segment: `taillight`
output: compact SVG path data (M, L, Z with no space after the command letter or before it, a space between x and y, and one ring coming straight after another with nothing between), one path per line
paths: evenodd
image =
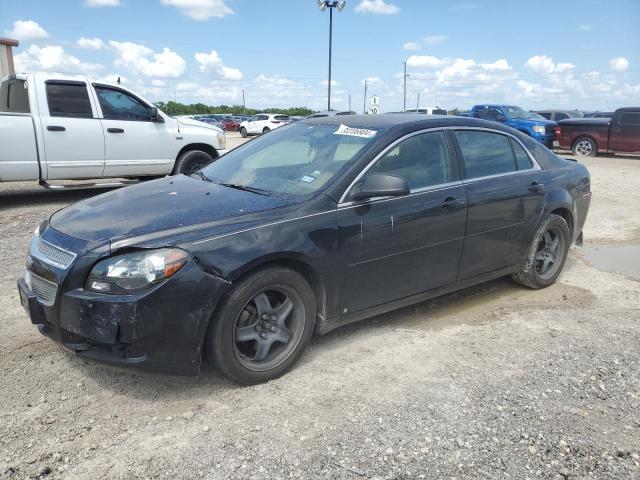
M556 126L555 129L555 134L556 138L560 138L561 134L561 128L560 126Z
M276 124L282 123L282 121L280 121L272 120L271 123Z

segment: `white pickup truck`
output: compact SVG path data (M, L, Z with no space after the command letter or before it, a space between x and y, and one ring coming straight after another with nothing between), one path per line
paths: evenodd
M36 180L44 187L61 188L60 181L111 178L138 179L145 177L179 173L190 174L226 152L226 138L224 132L216 127L190 119L169 117L143 98L118 84L35 73L27 75L5 77L0 84L0 182Z

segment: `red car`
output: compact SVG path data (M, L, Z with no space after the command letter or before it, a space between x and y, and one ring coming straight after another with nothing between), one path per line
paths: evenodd
M233 117L226 117L220 122L224 125L224 129L227 131L237 131L239 130L240 122L236 119Z
M594 156L598 153L640 153L640 108L622 108L615 111L611 119L603 118L573 118L559 121L555 131L556 135L555 147L572 150L575 155L584 156Z

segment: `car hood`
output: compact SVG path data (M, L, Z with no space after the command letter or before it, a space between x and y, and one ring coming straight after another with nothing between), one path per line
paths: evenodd
M193 119L187 118L177 118L177 121L180 126L201 127L221 133L222 129L213 125Z
M52 228L67 235L87 241L115 241L160 232L170 232L187 227L191 229L200 224L211 225L212 222L222 221L288 205L287 201L276 197L266 196L222 186L195 178L180 175L147 182L119 189L79 202L59 211L52 216L49 223Z

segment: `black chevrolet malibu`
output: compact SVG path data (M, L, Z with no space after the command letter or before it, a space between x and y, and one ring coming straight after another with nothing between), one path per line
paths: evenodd
M85 359L170 373L196 374L205 359L238 383L251 384L275 378L290 369L314 333L322 334L351 322L506 275L529 288L549 287L561 273L570 245L580 239L591 196L589 172L581 164L561 158L524 134L495 123L466 118L402 114L328 117L307 120L275 130L236 149L190 176L173 176L106 193L65 208L40 225L31 240L25 278L18 282L21 300L39 331Z

